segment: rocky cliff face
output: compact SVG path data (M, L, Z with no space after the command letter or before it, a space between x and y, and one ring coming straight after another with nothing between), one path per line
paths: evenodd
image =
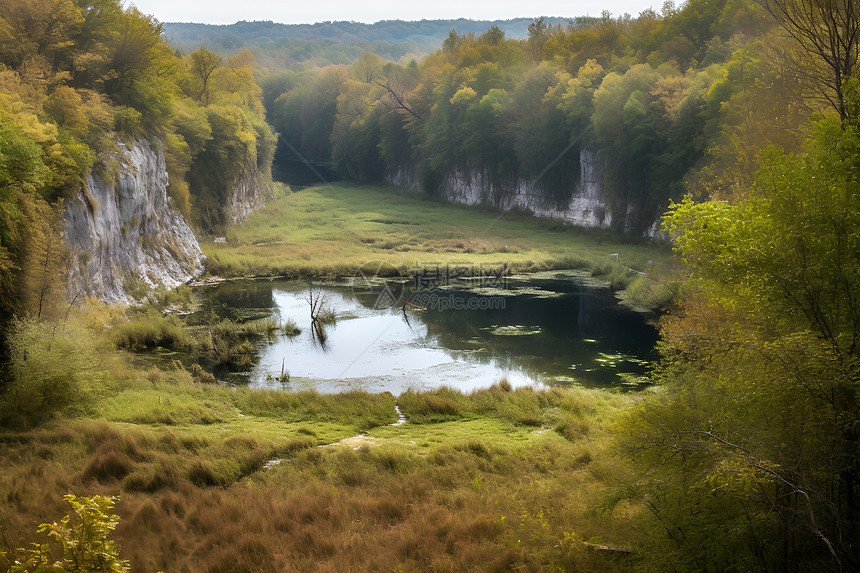
M255 165L248 165L243 173L239 177L234 185L229 189L225 214L226 222L230 225L241 223L250 214L265 204L266 197L270 195L271 190L262 183L265 179Z
M109 303L128 303L145 292L146 287L162 286L173 288L189 280L203 270L203 256L194 234L182 216L173 206L166 192L168 179L163 152L154 150L147 142L140 141L123 148L122 164L115 183L106 181L94 172L90 174L81 193L67 205L65 217L66 240L72 258L69 284L73 294L96 298Z
M445 200L468 205L486 205L506 210L516 210L525 211L539 217L559 219L581 227L613 228L613 216L617 220L615 226L627 232L651 235L656 232L655 224L646 230L633 228L632 222L636 220L636 205L627 204L625 212L615 213L609 208L607 193L603 184L603 171L597 163L594 153L586 148L580 151L580 179L567 200L560 201L544 190L539 181L516 179L500 184L494 182L487 172L480 170L454 170L440 183L436 193ZM387 179L390 183L417 191L422 191L417 174L414 170L402 169L389 175Z

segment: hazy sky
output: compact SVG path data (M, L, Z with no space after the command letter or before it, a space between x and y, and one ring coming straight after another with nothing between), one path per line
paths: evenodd
M284 23L311 23L330 20L362 21L370 23L386 19L400 19L405 20L466 18L486 20L507 19L518 17L555 16L571 17L585 15L598 16L604 8L616 16L626 12L636 17L644 8L652 7L659 12L663 0L535 0L531 1L493 0L433 0L393 2L389 0L200 0L127 0L126 4L135 4L143 13L152 14L161 22L192 22L227 24L242 20L268 20Z

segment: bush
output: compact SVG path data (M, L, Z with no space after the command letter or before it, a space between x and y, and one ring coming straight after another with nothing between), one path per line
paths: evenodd
M9 362L8 366L9 382L0 398L0 426L23 428L38 424L56 413L65 413L83 407L86 395L86 382L98 373L91 339L83 332L61 331L54 325L35 320L14 320L9 331Z
M46 534L61 544L63 551L63 559L55 559L48 544L34 544L32 549L18 549L15 562L9 568L10 573L25 573L31 571L50 571L76 573L102 572L107 573L121 573L130 570L128 562L119 558L119 547L108 537L118 524L118 516L111 513L116 498L100 496L81 497L68 494L63 498L72 506L75 515L74 524L71 515L67 515L58 522L43 523L36 531ZM0 560L4 557L0 552Z
M131 320L117 327L115 338L117 348L135 351L149 350L159 347L175 350L188 349L191 345L191 339L183 327L175 317L163 317L153 309L142 316Z
M666 309L673 303L678 293L678 283L662 284L642 275L633 279L621 295L621 302L633 310L658 312Z
M166 460L142 468L132 473L125 478L123 482L123 487L126 491L133 492L153 493L161 490L175 487L179 482L179 472L175 464L172 460Z
M104 482L121 479L130 473L134 466L134 463L125 453L121 452L107 450L98 453L87 465L82 472L82 480L85 481L95 480L100 482Z
M244 322L237 322L227 319L223 319L211 326L212 356L216 363L235 370L247 368L252 364L257 352L256 348L252 341L266 338L270 339L274 338L282 327L276 322L268 319L264 320Z

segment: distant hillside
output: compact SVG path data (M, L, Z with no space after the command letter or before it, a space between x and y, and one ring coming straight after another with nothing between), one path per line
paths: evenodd
M451 29L456 29L459 34L481 34L494 25L503 30L509 39L526 39L531 18L520 18L511 20L471 20L465 19L408 21L392 20L368 24L356 22L326 22L314 24L283 24L266 21L247 22L243 21L228 25L215 25L191 23L164 23L163 35L172 46L188 53L202 46L226 55L232 55L244 49L250 49L265 67L289 67L301 63L308 65L349 64L368 51L392 60L398 60L408 55L421 56L439 48ZM567 26L574 23L574 19L553 17L544 19L551 26Z

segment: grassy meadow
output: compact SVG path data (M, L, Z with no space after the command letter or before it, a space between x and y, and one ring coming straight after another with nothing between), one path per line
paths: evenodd
M79 395L80 401L33 428L0 434L0 492L0 551L48 540L35 532L39 523L54 521L69 511L62 501L63 494L118 496L119 525L113 535L133 571L306 571L623 570L637 563L633 549L637 508L617 496L623 469L607 452L607 426L634 398L597 390L513 390L505 383L467 395L450 389L400 395L355 393L328 395L255 390L196 383L184 368L133 370L117 355L89 376L110 376L111 385ZM395 426L397 403L408 422Z
M579 229L563 223L514 213L503 213L485 208L454 205L396 188L339 183L281 194L263 210L250 216L244 223L229 230L225 242L207 242L203 244L209 274L225 276L281 276L291 278L318 278L351 277L362 264L395 274L443 265L496 269L505 266L513 273L563 269L586 269L620 289L639 281L639 291L651 284L641 277L663 280L674 277L677 271L669 248L645 240L601 230Z
M145 305L123 309L95 305L70 311L61 325L24 321L16 325L9 367L14 381L0 396L0 571L9 570L23 547L50 541L37 527L70 513L62 496L115 496L119 523L113 535L133 572L230 571L621 571L648 566L637 551L646 506L627 491L633 477L615 448L616 424L638 401L637 395L579 388L543 390L513 389L505 381L467 395L449 388L401 394L286 392L224 386L199 365L241 363L255 339L289 333L290 324L223 321L191 328L169 312L194 306L193 290L153 293ZM229 276L343 277L376 260L399 272L440 264L506 267L514 272L577 267L651 301L668 296L662 283L676 272L666 248L600 231L577 230L557 222L444 204L394 189L339 184L282 195L228 234L226 242L205 244L210 274ZM407 421L398 425L397 405Z

